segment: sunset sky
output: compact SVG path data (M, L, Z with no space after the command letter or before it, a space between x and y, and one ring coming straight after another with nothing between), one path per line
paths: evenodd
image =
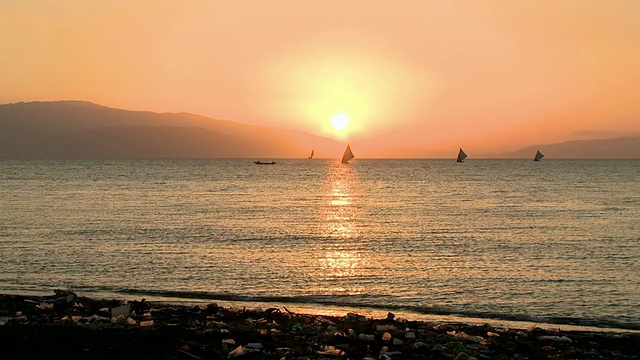
M42 100L86 100L111 107L162 112L189 112L221 119L302 131L350 142L356 154L367 156L412 156L421 151L448 152L462 146L468 154L507 151L530 145L577 139L640 134L640 0L399 1L301 0L238 1L86 0L1 0L0 5L0 103ZM334 114L345 114L351 123L341 132L330 126Z

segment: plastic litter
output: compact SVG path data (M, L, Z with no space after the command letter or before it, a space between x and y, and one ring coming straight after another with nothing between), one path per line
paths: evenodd
M539 335L538 340L547 340L560 342L567 343L572 343L573 341L569 338L565 336L540 336Z
M374 335L372 335L362 334L364 333L360 334L358 338L363 341L374 341L375 339Z
M111 309L111 314L112 318L117 318L121 316L123 316L125 319L129 317L131 312L131 308L127 305L128 306L123 306L115 307Z
M395 326L393 325L377 325L376 327L376 331L391 331L395 330Z

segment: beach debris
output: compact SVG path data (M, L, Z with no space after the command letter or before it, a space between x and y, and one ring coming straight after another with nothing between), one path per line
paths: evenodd
M53 304L57 306L63 307L72 306L76 302L77 296L74 292L67 290L60 290L58 289L54 291L55 295L49 297L45 297L45 302Z
M479 336L471 336L467 334L464 332L453 333L453 337L458 338L465 341L473 342L478 343L485 340L485 339Z
M385 332L382 336L382 341L388 342L389 341L392 339L392 336L389 332Z
M52 309L54 308L54 304L43 301L35 306L38 309L47 310Z
M229 352L228 356L232 358L233 357L237 357L245 354L246 350L244 346L241 345L239 346L230 352Z
M379 352L381 357L387 357L401 354L403 352L397 351L390 351L388 347L389 346L383 346L380 348L380 352Z
M413 349L417 349L422 348L428 346L423 342L417 341L419 342L414 343L412 346Z
M173 352L175 358L214 359L244 357L254 359L365 359L374 360L427 359L431 358L455 360L529 358L573 359L577 358L610 359L636 359L640 349L640 334L599 334L547 330L536 327L531 331L470 324L409 321L401 324L396 317L361 320L362 316L352 312L344 316L308 315L276 311L271 308L259 313L241 307L234 309L209 306L169 306L150 302L130 301L125 305L118 300L95 300L79 297L75 302L84 306L60 306L44 301L43 297L10 297L0 295L0 336L8 342L24 344L29 327L37 327L50 348L57 348L61 335L74 327L82 327L88 331L110 329L99 335L123 352L140 343L135 340L125 345L120 341L110 342L112 334L130 336L136 340L136 334L145 333L143 339L151 338L158 347ZM85 336L74 332L74 336Z
M395 326L393 325L376 325L375 329L377 330L375 331L391 331L395 330Z
M335 357L339 357L343 356L344 352L342 350L338 349L333 346L327 345L321 350L317 351L318 356L319 355Z
M227 352L229 351L229 347L232 347L236 345L236 344L235 340L231 339L223 339L221 343L224 351Z
M569 337L565 336L558 336L548 335L544 335L542 336L538 336L537 340L548 341L553 341L565 343L572 343L572 341Z
M370 335L362 333L357 337L362 341L371 341L369 342L375 341L375 337L374 335Z
M128 306L120 306L112 308L110 312L112 318L117 318L121 317L125 318L125 319L129 317L131 312L131 307L127 305Z

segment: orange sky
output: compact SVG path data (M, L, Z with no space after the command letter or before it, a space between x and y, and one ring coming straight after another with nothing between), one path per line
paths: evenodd
M352 144L358 156L430 156L452 152L462 145L469 154L511 150L529 145L589 137L640 134L640 0L400 1L298 0L240 1L191 0L187 2L167 1L7 0L0 2L0 104L21 101L76 99L124 109L195 113L221 119L293 129L336 138L329 124L334 113L345 113L352 124L339 138Z

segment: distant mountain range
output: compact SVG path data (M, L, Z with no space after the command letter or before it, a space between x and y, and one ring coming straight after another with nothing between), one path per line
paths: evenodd
M547 159L557 158L560 159L608 159L640 158L640 137L621 137L617 138L584 140L577 140L554 144L530 146L511 152L500 154L493 157L508 158L533 158L537 150L541 151Z
M243 158L265 159L280 158L306 158L313 148L317 157L340 158L345 145L334 140L305 133L261 126L243 124L186 113L160 113L114 109L83 101L56 101L52 102L35 102L0 105L0 158ZM621 138L573 141L557 144L531 146L516 151L489 156L503 158L532 158L538 149L544 153L546 159L559 158L640 158L640 137L625 137Z
M283 158L307 157L313 148L317 157L340 157L344 145L333 140L304 133L214 119L187 113L160 113L120 110L82 101L57 101L53 102L35 102L0 105L0 158L35 158L39 157L70 158Z

